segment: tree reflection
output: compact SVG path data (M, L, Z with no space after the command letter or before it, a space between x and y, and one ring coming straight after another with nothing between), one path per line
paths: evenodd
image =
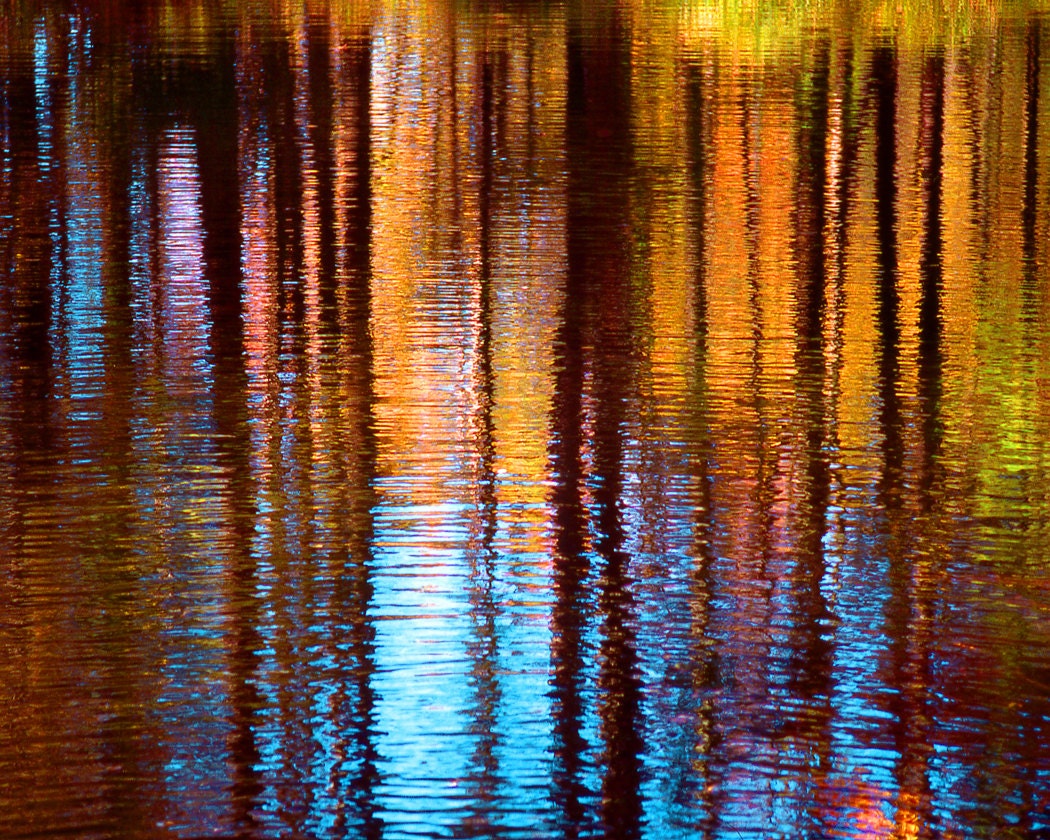
M798 398L802 440L804 493L799 503L796 586L791 669L792 688L800 705L809 709L797 733L784 733L801 744L803 765L813 768L815 778L808 794L815 801L803 810L809 822L804 828L804 833L827 834L824 795L818 780L832 769L831 743L834 637L836 618L825 595L825 581L829 571L824 546L829 524L828 510L831 494L831 470L828 456L834 444L828 418L834 411L828 404L830 390L826 372L829 334L827 240L829 224L828 197L830 186L828 177L829 109L831 70L831 45L825 40L816 44L813 68L806 78L798 134L799 178L796 197L796 259L798 264L796 378L795 392Z
M479 229L477 283L479 296L476 388L479 396L475 423L478 455L477 502L480 533L476 537L477 547L471 551L470 598L474 637L467 646L472 660L471 675L474 691L474 706L470 728L477 739L471 765L470 779L475 812L466 833L470 836L488 836L493 830L489 812L498 807L499 781L497 715L501 697L501 687L497 677L499 646L497 623L500 611L496 591L498 505L496 485L494 408L493 327L495 300L492 275L493 179L494 160L503 148L497 122L502 113L498 102L496 84L505 83L505 77L497 70L505 54L491 47L480 56L479 159L480 175L478 205Z

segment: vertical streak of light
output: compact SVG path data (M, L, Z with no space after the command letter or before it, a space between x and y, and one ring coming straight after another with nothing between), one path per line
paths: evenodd
M296 181L299 191L302 257L298 275L291 278L292 283L302 286L306 365L304 381L307 416L302 419L309 424L311 441L316 437L321 419L317 397L321 387L321 302L322 242L324 235L321 181L324 175L320 170L328 152L325 147L331 138L322 136L318 118L318 92L331 85L327 59L328 21L305 15L298 23L291 39L295 51L290 60L293 68L295 141L299 149ZM320 455L318 448L311 442L312 461Z

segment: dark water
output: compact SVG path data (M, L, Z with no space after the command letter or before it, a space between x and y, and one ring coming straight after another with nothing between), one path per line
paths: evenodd
M44 4L4 0L0 35L0 836L815 838L1032 838L1050 835L1050 21L1027 7L962 6L938 18L922 4L790 8L620 3L294 3Z

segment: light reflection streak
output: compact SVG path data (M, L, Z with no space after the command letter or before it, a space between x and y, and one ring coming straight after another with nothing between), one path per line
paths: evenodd
M207 355L209 324L205 317L207 297L203 273L203 243L200 215L200 189L197 179L194 138L187 130L175 130L164 139L158 159L158 211L161 234L158 245L160 274L157 278L161 322L155 350L164 361L164 379L171 384L180 383L189 391L198 382L207 380L208 370Z

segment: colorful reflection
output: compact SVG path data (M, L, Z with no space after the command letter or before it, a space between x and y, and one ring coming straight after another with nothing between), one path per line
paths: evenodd
M944 838L1035 838L1050 833L1050 140L1048 17L1042 5L808 4L451 4L431 3L9 3L0 26L0 724L0 835L9 836Z

